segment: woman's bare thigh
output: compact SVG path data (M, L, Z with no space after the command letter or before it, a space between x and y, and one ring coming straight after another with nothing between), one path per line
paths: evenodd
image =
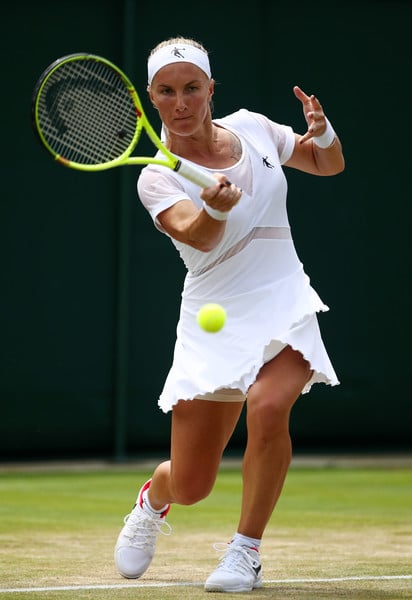
M200 400L195 399L190 401L181 401L173 408L172 419L171 446L171 469L172 483L175 494L178 498L183 489L187 495L205 497L211 490L215 481L220 464L223 452L235 428L243 407L244 402L219 402Z

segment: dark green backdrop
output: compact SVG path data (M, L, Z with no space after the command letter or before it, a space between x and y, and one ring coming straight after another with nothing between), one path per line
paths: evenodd
M170 242L156 231L136 197L135 184L138 170L130 167L97 174L76 173L54 164L33 138L30 121L31 92L40 73L54 59L67 53L84 50L104 55L125 68L141 92L150 117L157 123L145 96L146 58L150 48L163 38L181 34L198 38L210 50L213 73L218 84L214 99L216 117L245 106L303 131L305 122L291 88L296 84L319 97L343 142L348 167L341 176L323 179L289 171L289 213L297 248L313 284L332 311L320 316L322 333L342 384L336 389L318 385L296 405L291 422L296 449L402 449L411 447L409 371L410 307L409 295L411 198L410 101L412 4L408 1L305 2L258 0L244 9L238 0L199 3L158 1L137 7L135 0L65 0L61 2L20 0L3 6L0 29L2 68L1 120L2 126L1 195L1 268L0 460L74 456L112 456L118 459L155 452L167 452L170 418L159 411L156 401L171 360L184 269ZM244 441L244 425L242 420L230 445L235 449Z

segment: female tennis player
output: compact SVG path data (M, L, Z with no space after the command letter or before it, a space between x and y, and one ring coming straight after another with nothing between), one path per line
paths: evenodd
M341 144L318 99L295 86L294 93L302 107L307 131L301 135L261 114L242 109L222 118L212 119L211 108L214 86L207 50L195 40L174 37L156 46L148 58L148 93L162 120L164 140L172 152L215 175L216 185L202 189L163 166L150 165L142 169L138 182L138 195L160 231L169 236L187 266L173 362L158 403L164 412L172 411L171 459L158 465L151 479L142 486L132 512L127 516L115 548L115 562L122 577L139 578L151 563L159 531L172 532L165 519L171 504L191 505L210 495L224 453L246 401L247 441L243 461L243 488L239 522L220 562L205 584L205 591L246 592L262 586L260 551L261 540L282 489L292 455L288 416L299 395L319 382L333 386L339 383L321 337L316 313L329 310L312 287L294 248L286 207L287 185L283 167L296 169L315 175L332 176L345 169ZM206 301L221 304L228 314L225 326L219 333L205 333L196 322L197 312Z

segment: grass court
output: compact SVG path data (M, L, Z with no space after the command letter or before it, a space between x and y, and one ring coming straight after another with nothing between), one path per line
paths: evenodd
M189 600L227 598L319 600L323 599L392 600L412 598L412 464L327 463L300 465L298 460L290 469L282 496L266 532L261 549L264 587L248 594L219 594L203 592L203 582L215 567L219 556L213 547L214 542L227 542L234 532L238 516L241 481L239 465L223 465L212 495L193 507L173 506L167 518L174 531L170 537L159 536L157 552L150 568L140 580L129 581L118 576L113 564L113 548L125 514L130 510L139 487L151 475L147 465L91 465L12 467L2 466L0 472L0 600L81 600L85 599L106 600Z

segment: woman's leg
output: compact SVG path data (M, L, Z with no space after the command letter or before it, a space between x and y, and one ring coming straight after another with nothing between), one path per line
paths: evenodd
M154 509L159 509L170 503L176 503L186 505L192 504L208 496L215 482L223 452L233 432L242 410L243 402L220 402L200 400L181 401L173 408L172 419L171 444L171 460L161 463L155 470L148 493L150 503Z
M248 391L247 408L247 423L248 439L243 462L243 487L242 506L238 533L260 540L281 492L291 460L292 452L289 430L289 418L292 407L311 375L310 366L300 353L293 350L288 346L280 354L263 366L255 382Z
M120 574L127 578L137 578L142 576L149 566L155 553L156 542L159 532L166 533L164 527L171 527L164 521L171 503L192 504L208 495L214 484L223 452L235 427L243 406L243 402L221 402L199 400L181 402L174 408L172 416L171 460L160 464L156 469L151 480L141 488L135 506L128 516L118 537L115 549L115 563Z

